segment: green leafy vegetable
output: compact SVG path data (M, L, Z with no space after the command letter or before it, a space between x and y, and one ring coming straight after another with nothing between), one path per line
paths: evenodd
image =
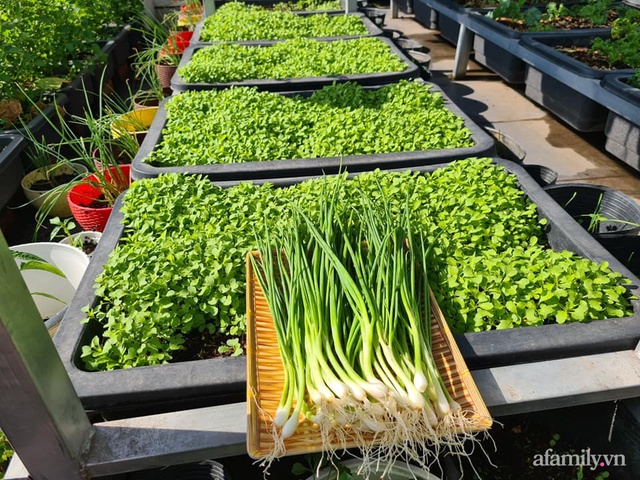
M203 42L226 41L271 40L301 38L352 36L363 35L369 33L362 21L357 15L331 15L319 13L307 16L303 16L287 11L278 11L268 10L260 6L246 4L239 2L229 2L218 9L215 14L205 19L200 38Z
M186 83L199 83L234 82L250 79L278 79L386 72L400 72L406 70L406 64L396 55L392 53L388 45L378 38L366 37L351 40L324 42L308 39L300 39L288 40L268 47L248 46L230 43L221 43L198 50L187 64L177 71Z
M162 133L162 140L145 161L160 167L312 158L466 147L472 146L471 133L464 125L463 120L448 109L441 95L430 92L429 86L418 82L402 81L376 90L367 90L354 83L334 84L315 92L309 97L290 97L245 87L238 87L215 91L189 91L172 98L166 103L167 121Z
M555 323L562 323L625 316L632 312L623 277L610 271L606 264L599 265L566 252L553 252L546 247L544 220L539 220L537 210L518 187L516 178L485 158L455 162L428 175L374 171L346 180L340 175L323 181L311 180L282 189L245 183L224 190L204 178L171 174L133 183L125 198L123 235L96 282L97 305L87 309L87 318L101 323L104 333L83 347L82 357L89 369L100 370L158 364L170 361L174 352L182 348L185 335L198 330L223 339L220 345L227 354L238 353L238 342L245 333L245 254L255 248L255 235L261 236L267 226L286 228L292 220L294 207L315 220L319 214L318 196L342 182L335 204L340 213L369 210L371 205L386 202L392 215L401 215L408 200L412 226L433 248L431 284L455 332Z

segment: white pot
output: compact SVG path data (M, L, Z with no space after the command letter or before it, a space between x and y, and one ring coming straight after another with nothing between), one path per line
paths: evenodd
M80 250L71 246L53 242L41 242L17 245L9 248L12 250L34 254L61 270L64 274L65 278L47 271L30 269L21 271L22 276L29 290L41 316L45 319L53 316L67 305L72 299L89 263L89 258ZM51 298L33 293L38 292L53 296L55 298ZM16 262L19 266L23 261L17 258Z
M440 478L418 467L412 465L408 465L402 461L398 461L391 469L388 475L382 479L382 475L384 471L384 465L379 465L378 471L374 471L372 465L372 471L368 477L356 474L362 463L361 459L352 458L339 463L349 468L351 472L353 480L434 480L441 480ZM336 477L336 468L330 466L323 469L316 475L309 476L306 480L334 480Z
M90 231L83 231L71 235L70 237L66 237L59 241L59 243L67 245L75 246L74 241L75 240L81 237L83 242L86 240L90 240L97 244L102 236L102 232ZM87 254L88 257L91 258L94 252L89 253L91 254Z

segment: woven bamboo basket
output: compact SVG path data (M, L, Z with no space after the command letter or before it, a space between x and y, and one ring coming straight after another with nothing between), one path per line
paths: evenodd
M264 458L270 451L273 446L272 421L279 403L284 381L284 374L275 330L270 310L254 271L250 255L257 256L256 252L247 255L247 419L247 452L254 459ZM431 293L432 327L432 350L434 358L445 385L454 400L460 404L467 417L472 421L473 427L465 431L481 431L489 429L492 424L491 417L470 373L439 307ZM291 437L285 440L286 455L296 455L322 451L322 445L318 427L305 420ZM359 446L354 442L335 446L337 448L350 448Z

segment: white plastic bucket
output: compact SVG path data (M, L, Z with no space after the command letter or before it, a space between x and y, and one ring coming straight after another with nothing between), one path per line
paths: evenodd
M37 243L22 244L10 247L11 250L29 253L37 256L61 270L65 274L64 278L51 272L34 269L22 270L21 274L43 319L51 317L64 308L72 299L89 263L89 259L86 254L74 247L54 242L41 242ZM24 261L16 258L16 262L19 266ZM44 293L55 298L51 298L34 292Z

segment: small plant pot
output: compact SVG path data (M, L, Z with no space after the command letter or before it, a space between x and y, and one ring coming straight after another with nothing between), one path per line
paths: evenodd
M62 193L55 199L57 192L53 191L53 188L48 190L40 190L34 189L34 185L39 181L47 180L46 170L51 167L44 167L32 171L26 174L21 181L21 185L24 193L27 199L32 206L37 209L44 208L49 208L49 203L56 201L47 212L48 216L66 218L72 215L66 200L66 195ZM61 166L55 169L55 175L68 175L73 178L79 174L87 173L88 169L82 165L77 164L72 167L68 165Z
M163 89L171 89L171 81L177 69L177 65L172 65L156 64L155 67L156 72L160 84Z
M69 237L66 237L59 241L59 243L72 246L81 250L90 258L92 257L102 235L102 232L94 231L84 231L73 234ZM81 241L81 247L76 243Z
M130 135L136 138L138 145L141 145L158 111L158 107L147 107L124 114L117 120L112 123L111 128L111 133L113 138L117 138L123 135Z
M518 163L522 163L526 156L526 152L523 147L510 136L499 130L492 128L484 128L496 141L496 145L497 155L502 158Z
M167 41L167 45L171 48L175 48L181 56L189 45L194 32L192 31L182 31L180 32L171 32L169 39Z
M366 8L359 8L359 11L365 14L365 16L371 20L377 27L381 28L384 26L385 22L386 11L382 9L368 7Z
M22 270L21 273L41 316L45 320L53 317L71 301L82 278L89 264L89 259L82 251L71 246L53 242L40 242L17 245L10 247L11 250L33 254L62 271L64 278L49 271L37 269ZM16 263L20 264L24 261L16 258Z
M634 199L619 191L605 186L582 184L558 184L546 187L545 191L584 228L596 238L603 237L613 234L637 235L640 231L640 205Z
M523 165L523 166L527 172L540 186L544 187L555 184L557 180L558 176L558 172L548 167L542 165L532 164Z
M102 232L104 229L113 210L113 206L97 207L92 206L96 200L100 198L102 194L101 190L91 183L87 182L78 184L71 189L67 197L68 203L74 218L83 230ZM105 177L114 183L120 180L115 174L115 168L120 169L125 180L127 187L129 185L130 173L130 165L124 165L117 167L112 167L105 173ZM95 180L95 175L90 175L87 180Z

